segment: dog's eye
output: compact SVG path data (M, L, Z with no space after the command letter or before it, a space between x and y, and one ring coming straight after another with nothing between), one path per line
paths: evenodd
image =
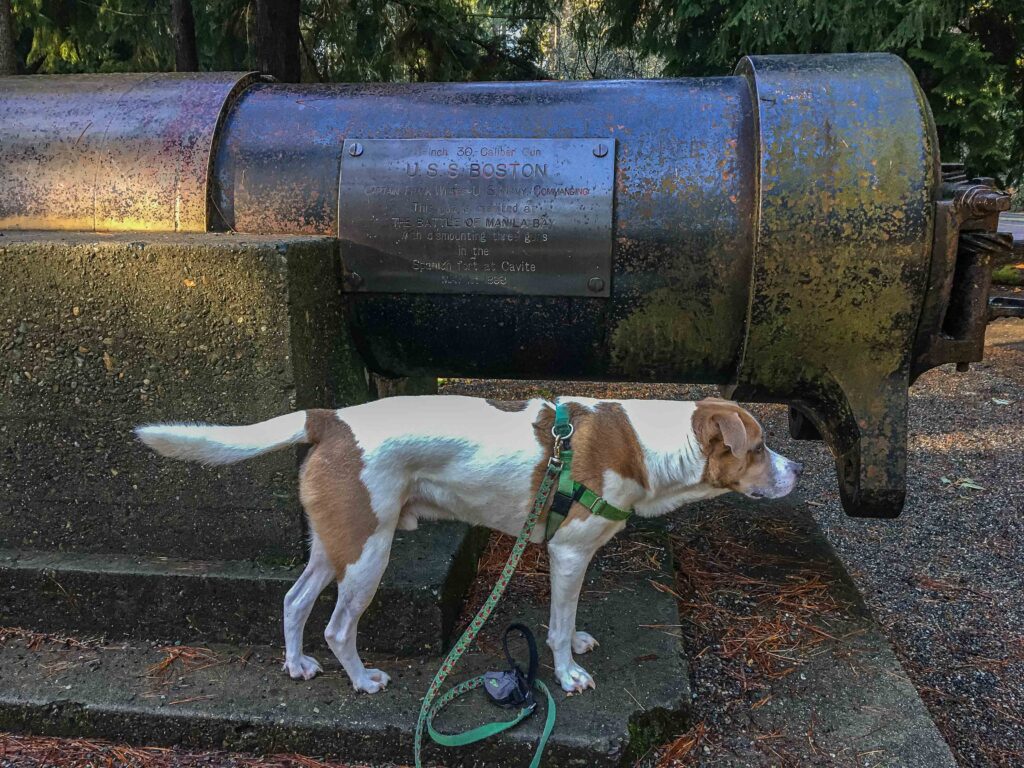
M765 453L764 452L765 448L764 443L760 444L754 449L754 453L759 454Z

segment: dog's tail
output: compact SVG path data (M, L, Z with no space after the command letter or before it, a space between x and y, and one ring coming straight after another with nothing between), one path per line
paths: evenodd
M135 428L135 435L145 444L162 455L181 460L195 461L210 465L230 464L291 445L314 442L307 431L307 411L299 411L254 424L243 426L228 426L186 423L145 425Z

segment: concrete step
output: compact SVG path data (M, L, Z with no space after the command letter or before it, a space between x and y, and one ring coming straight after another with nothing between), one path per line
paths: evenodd
M21 627L40 631L102 635L109 639L130 638L189 643L280 644L282 635L282 605L285 594L299 574L304 564L275 564L257 561L202 561L138 555L110 555L0 550L0 626ZM398 532L383 583L360 628L360 646L386 653L410 654L437 653L449 642L450 634L476 570L477 559L488 533L454 523L426 525L414 532ZM311 635L318 635L330 616L335 600L334 588L326 589L311 615Z
M388 690L373 696L354 693L344 673L329 655L318 632L310 631L307 652L317 657L328 672L308 682L290 680L280 669L281 647L214 647L190 663L183 656L156 674L168 652L148 645L111 646L37 642L19 635L0 636L0 730L106 738L122 742L224 748L263 753L293 751L375 764L412 762L412 738L421 698L441 660L435 655L386 656L364 653L364 660L393 676ZM676 600L651 582L672 583L672 567L662 533L638 532L607 550L592 567L580 605L579 626L595 635L602 644L578 661L594 675L598 689L568 699L553 680L548 650L542 646L542 677L556 696L558 721L543 764L551 766L615 766L642 754L685 726L690 703L688 675L676 627L680 623ZM473 651L455 673L455 681L500 664L498 635L509 620L522 620L534 628L542 644L547 619L546 574L524 567ZM429 761L446 765L508 766L528 764L543 722L541 712L499 738L456 751L428 746ZM485 694L476 690L449 708L436 725L451 732L503 716L503 711L484 703ZM404 609L385 609L381 619L402 626L412 620Z

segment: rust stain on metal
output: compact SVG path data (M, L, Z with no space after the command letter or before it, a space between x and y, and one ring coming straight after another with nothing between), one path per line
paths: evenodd
M224 110L241 88L253 81L254 75L239 73L193 73L185 74L133 74L0 77L0 228L49 230L206 232L208 223L207 194L211 155Z

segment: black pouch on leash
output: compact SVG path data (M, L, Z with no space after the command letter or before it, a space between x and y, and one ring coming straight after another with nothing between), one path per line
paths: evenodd
M487 672L484 676L484 689L495 704L504 707L531 707L535 705L534 686L538 664L538 655L536 641L530 629L521 623L512 623L506 629L503 636L504 653L509 664L508 670ZM509 651L509 635L514 632L519 633L527 642L529 657L528 668L525 674Z

